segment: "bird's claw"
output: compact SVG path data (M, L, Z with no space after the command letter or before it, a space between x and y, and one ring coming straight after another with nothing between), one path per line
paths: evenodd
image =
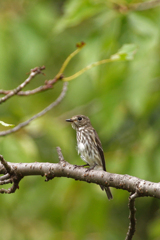
M75 164L73 169L75 169L81 166L76 165Z
M88 168L87 168L86 172L87 172L94 169L97 164L94 164L92 167Z
M88 169L84 172L88 172L94 169L93 167L89 167L91 168L86 168Z
M74 169L78 168L82 168L90 165L86 164L84 165L74 165Z

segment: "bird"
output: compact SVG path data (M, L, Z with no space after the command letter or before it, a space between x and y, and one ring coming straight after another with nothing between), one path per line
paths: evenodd
M87 116L83 115L76 115L67 120L66 118L66 121L71 123L72 128L76 130L77 144L78 155L79 153L81 158L86 164L82 166L87 166L91 167L87 170L95 169L93 170L102 170L106 171L106 168L104 154L101 142L99 138L97 133L91 124L90 120ZM105 191L109 200L114 198L113 197L109 187L105 187L101 185L100 184L101 189Z

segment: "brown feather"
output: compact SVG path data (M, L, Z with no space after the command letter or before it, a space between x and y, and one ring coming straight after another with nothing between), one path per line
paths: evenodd
M92 167L89 169L92 169L100 166L99 170L104 169L102 170L106 171L106 168L104 154L101 142L96 131L95 130L92 126L90 122L89 118L83 115L76 115L71 118L66 120L67 122L71 122L73 128L76 130L77 134L77 138L78 154L81 154L81 158L88 164ZM105 187L100 185L101 189L105 191L109 200L113 198L112 194L109 187ZM88 143L86 142L90 142L90 144Z
M98 149L99 154L101 158L103 167L103 170L106 171L105 161L104 154L102 147L101 141L100 140L96 131L94 130L96 144Z

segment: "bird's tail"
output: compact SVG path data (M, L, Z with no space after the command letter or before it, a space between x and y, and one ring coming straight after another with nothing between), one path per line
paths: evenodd
M105 187L101 185L100 186L103 191L104 189L106 193L109 200L113 199L113 197L111 191L109 187Z

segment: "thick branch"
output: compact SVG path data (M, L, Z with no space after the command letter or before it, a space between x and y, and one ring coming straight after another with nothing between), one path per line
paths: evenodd
M5 131L1 131L0 134L0 136L5 136L14 132L15 132L29 124L30 122L37 118L42 116L52 109L52 108L56 106L61 102L65 95L67 90L67 84L69 83L65 82L63 85L63 88L58 98L52 103L40 112L36 114L29 119L24 122L23 122L19 124L15 127L11 129Z
M137 192L141 196L148 196L153 197L160 198L160 183L149 182L139 178L127 175L123 175L93 170L86 172L86 168L75 168L75 166L70 164L64 160L60 154L60 148L58 148L59 153L59 157L62 158L60 162L56 164L50 163L34 162L36 163L14 163L8 162L8 164L15 173L22 177L32 175L37 175L46 176L46 181L55 177L63 177L72 178L76 180L85 181L89 183L95 183L100 185L113 187L119 189L127 190L129 192L133 193ZM0 166L0 174L6 174L6 170L2 163ZM5 181L4 176L2 176L3 180L0 177L0 181ZM8 175L7 178L8 180Z

